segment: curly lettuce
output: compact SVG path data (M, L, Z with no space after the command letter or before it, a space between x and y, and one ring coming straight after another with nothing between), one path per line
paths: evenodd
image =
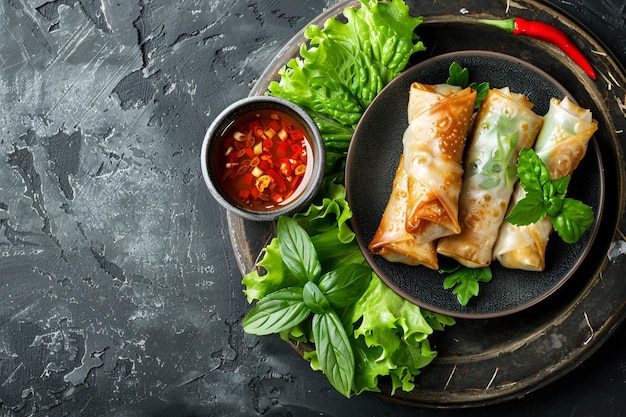
M354 129L364 111L380 91L407 66L411 55L426 48L413 30L423 21L423 17L414 17L409 14L409 7L401 0L382 2L375 0L361 0L361 8L348 7L343 10L343 20L336 17L328 19L323 26L310 25L305 28L304 35L307 41L301 45L299 56L292 58L279 72L279 78L268 85L268 94L285 98L304 108L316 122L326 143L328 156L327 172L339 172Z
M354 379L361 384L355 386L356 391L378 391L378 376L389 376L392 384L392 395L398 389L410 392L414 387L414 377L436 357L436 351L432 350L428 338L435 331L456 323L453 318L438 314L425 310L401 297L384 284L382 280L374 275L366 292L353 306L351 320L355 325L354 333L361 356L361 364Z

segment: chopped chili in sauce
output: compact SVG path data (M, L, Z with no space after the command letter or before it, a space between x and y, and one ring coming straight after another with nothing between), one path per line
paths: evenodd
M274 210L295 196L307 170L307 151L309 147L304 130L292 117L280 111L274 110L260 110L246 114L227 129L218 147L217 169L220 174L222 188L226 191L232 200L254 210Z

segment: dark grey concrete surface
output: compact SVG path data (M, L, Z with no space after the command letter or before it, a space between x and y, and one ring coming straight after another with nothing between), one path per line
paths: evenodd
M419 409L393 404L367 394L349 400L336 393L320 373L315 371L278 337L255 337L242 333L241 320L248 306L241 292L240 275L230 243L225 213L210 197L203 182L198 159L203 135L213 117L231 102L246 95L279 49L312 19L336 2L332 0L192 1L144 0L1 0L0 9L0 416L109 416L126 417L205 416L571 416L626 416L626 329L623 324L595 354L567 376L519 400L479 409L453 410ZM608 46L623 64L626 60L626 8L623 0L560 0L552 2L581 21Z

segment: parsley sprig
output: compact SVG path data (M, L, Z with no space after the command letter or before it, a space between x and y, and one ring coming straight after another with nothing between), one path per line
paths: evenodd
M565 197L570 177L566 176L553 180L545 164L533 149L523 149L520 154L517 166L517 172L520 182L526 193L525 197L519 201L506 218L507 221L515 225L527 225L535 223L548 216L554 229L565 243L574 243L579 240L582 235L594 222L594 214L593 209L579 200Z
M439 269L439 274L450 274L443 280L443 288L447 290L452 288L452 293L456 295L458 301L461 305L466 306L470 299L479 294L479 282L490 282L492 278L492 273L490 267L474 268L470 268L457 263L451 266L445 266Z
M468 68L465 68L455 61L449 67L449 76L445 83L463 88L469 87L468 86L477 92L475 105L475 109L479 108L481 103L486 97L490 87L488 82L477 83L477 82L469 83L469 72Z

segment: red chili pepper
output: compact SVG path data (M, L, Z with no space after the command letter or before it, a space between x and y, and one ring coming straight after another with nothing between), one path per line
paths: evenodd
M247 172L243 174L242 178L242 182L244 185L251 186L254 182L254 176L251 174Z
M265 170L271 168L271 163L267 160L261 160L258 165L260 169L261 169Z
M284 128L287 133L288 133L292 140L300 140L304 138L304 133L299 129L292 125L285 125Z
M288 147L289 146L287 142L281 142L278 147L276 151L276 155L280 158L282 158L286 156Z
M278 132L282 127L276 120L272 120L268 125L266 129L271 129L275 131L276 132Z
M596 80L596 75L591 65L584 55L580 50L563 31L547 23L539 21L528 20L521 18L513 18L501 20L478 20L478 22L497 27L515 35L524 35L552 43L559 48L588 74L590 78Z
M250 158L254 158L255 156L254 152L252 148L245 148L245 152L244 150L245 155L249 157Z
M293 158L295 159L299 157L302 150L302 146L300 144L296 143L295 143L291 145L291 149L293 153L292 159Z
M262 129L261 126L260 121L257 119L252 119L248 124L249 130L256 132L256 129Z
M277 185L280 192L282 192L286 191L286 184L284 180L276 171L272 169L267 169L267 174L271 176L273 178Z

